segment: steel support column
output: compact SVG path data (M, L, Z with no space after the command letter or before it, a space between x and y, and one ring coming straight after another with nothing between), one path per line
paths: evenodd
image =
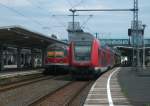
M143 52L143 69L145 69L145 45L144 38L144 34L143 32L142 40ZM145 31L145 29L146 25L144 23L143 27L143 31Z
M34 67L34 52L32 47L31 49L31 65L33 69Z
M4 68L4 64L3 53L3 45L0 45L0 70L1 72Z
M17 48L17 68L20 69L21 67L21 48Z
M42 67L44 67L45 61L46 49L42 49Z

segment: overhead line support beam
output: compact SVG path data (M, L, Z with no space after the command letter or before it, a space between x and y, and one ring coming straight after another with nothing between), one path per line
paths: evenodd
M70 9L70 11L74 13L78 11L138 11L138 9Z
M75 19L75 12L80 11L84 11L82 12L87 11L117 11L115 12L120 11L138 11L138 9L136 8L132 8L134 9L70 9L68 10L72 12L73 19L72 17L73 27L73 31L74 29L74 19L75 21L74 17Z

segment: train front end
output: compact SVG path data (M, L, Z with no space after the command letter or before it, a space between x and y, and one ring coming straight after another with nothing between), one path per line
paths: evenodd
M99 61L98 53L98 49L99 47L98 42L94 37L94 36L88 33L84 33L83 31L83 33L79 35L78 33L77 37L79 38L75 39L75 36L70 45L70 64L72 68L72 71L71 71L73 75L81 76L84 77L82 76L87 76L87 77L91 75L92 77L94 73L95 74L96 71L95 70L98 66L99 65L98 61Z
M84 68L92 66L91 65L91 56L92 42L88 41L83 41L85 42L81 41L77 41L73 43L72 46L73 55L72 59L73 57L72 62L72 66L80 68Z
M67 71L67 70L69 63L68 55L69 55L68 53L69 51L67 46L62 45L58 44L53 44L55 45L50 45L47 49L47 51L45 57L45 69L47 73L54 74L59 74L66 73Z

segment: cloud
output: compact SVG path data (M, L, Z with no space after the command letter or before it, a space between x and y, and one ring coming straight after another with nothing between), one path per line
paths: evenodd
M51 34L53 33L59 36L59 38L66 38L67 36L67 32L66 30L68 21L72 21L72 17L68 17L67 15L72 13L68 10L74 6L76 6L73 8L80 9L94 9L115 8L132 8L133 6L133 1L129 0L121 1L123 0L0 0L0 3L12 8L16 10L17 12L13 11L12 11L4 6L1 6L0 9L1 15L0 20L1 18L0 26L5 25L19 25L27 27L28 29L37 31L43 33L47 34ZM122 37L122 33L126 38L127 36L127 30L130 26L131 20L133 19L132 14L133 16L132 12L77 12L76 14L82 15L86 15L87 16L83 16L75 17L75 21L77 21L81 22L81 26L85 21L86 23L85 30L90 32L91 33L99 32L100 33L106 32L106 34L110 32L111 32L112 36L114 35ZM150 5L149 0L141 0L139 4L140 11L139 12L139 20L142 20L144 24L147 24L147 26L150 26L150 22L149 20L150 16L149 13ZM146 34L148 35L150 32L150 28L146 27ZM93 17L88 21L86 21L88 17L88 15L91 15L92 13ZM34 21L38 21L42 25L39 25ZM21 15L16 12L23 14L24 16ZM57 15L55 16L52 15Z
M26 0L0 0L0 4L1 3L8 6L21 7L31 6L30 2L29 2Z

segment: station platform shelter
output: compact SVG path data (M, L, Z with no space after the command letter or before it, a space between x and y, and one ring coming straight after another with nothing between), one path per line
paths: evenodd
M46 52L46 48L48 45L58 42L56 43L60 43L67 44L63 42L54 38L38 33L28 30L19 26L10 26L8 27L1 27L0 30L0 71L12 69L19 69L32 68L43 67L44 65L44 57Z

